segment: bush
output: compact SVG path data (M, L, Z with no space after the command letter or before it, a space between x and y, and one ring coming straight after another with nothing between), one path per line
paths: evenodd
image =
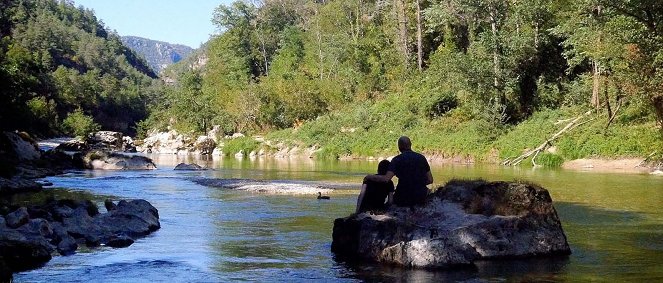
M225 155L235 154L240 152L243 152L246 157L249 153L258 149L261 144L252 137L242 137L233 139L227 141L223 147L223 151Z
M100 130L100 125L95 122L91 116L85 115L79 108L73 112L68 114L68 115L63 121L61 126L63 133L70 135L81 136L81 137L85 136L90 133Z

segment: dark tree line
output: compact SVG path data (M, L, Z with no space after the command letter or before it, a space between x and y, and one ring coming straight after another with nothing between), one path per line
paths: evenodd
M26 130L43 135L74 134L76 129L99 124L106 129L133 132L136 122L147 117L147 103L161 91L156 82L154 72L134 53L122 44L118 35L107 30L91 11L82 7L76 8L71 1L35 0L1 0L0 5L0 97L0 129L5 130Z

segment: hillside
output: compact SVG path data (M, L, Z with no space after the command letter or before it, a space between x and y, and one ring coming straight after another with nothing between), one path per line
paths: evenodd
M168 66L178 62L190 55L194 50L193 48L179 44L174 44L133 36L122 36L121 38L123 43L130 48L143 57L152 69L157 73L161 73L162 70Z
M75 7L71 1L38 0L10 0L0 2L0 82L0 122L0 130L25 130L41 135L75 134L98 128L134 133L137 121L144 119L148 115L147 101L154 100L162 91L155 74L147 64L131 50L123 45L118 35L108 31L91 10Z
M154 107L143 128L174 129L188 133L204 133L214 125L220 125L225 133L261 134L285 143L321 148L317 155L334 157L353 156L378 156L388 153L399 135L408 134L420 141L420 149L447 156L468 156L474 159L502 161L536 148L578 116L592 110L555 141L549 151L536 153L543 163L554 165L565 159L592 157L648 156L660 147L663 130L663 63L663 3L655 1L583 1L579 0L519 2L507 1L361 1L345 0L327 1L286 0L257 3L240 1L217 7L213 21L222 32L207 43L205 68L199 69L178 65L171 81L176 82Z

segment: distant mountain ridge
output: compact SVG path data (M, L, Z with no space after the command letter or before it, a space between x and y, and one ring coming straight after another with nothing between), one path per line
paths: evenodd
M157 73L159 73L168 66L178 62L185 58L195 50L191 47L179 44L175 44L134 36L122 36L121 38L123 43L128 47L133 50L144 58L153 70Z

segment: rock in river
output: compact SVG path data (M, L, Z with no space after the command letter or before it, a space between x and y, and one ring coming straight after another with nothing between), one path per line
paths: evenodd
M57 250L61 255L69 255L74 253L80 244L84 243L89 247L104 245L112 247L125 247L132 244L135 237L142 237L160 228L158 212L149 202L142 200L120 201L117 205L113 204L114 208L106 213L99 213L97 206L90 201L64 200L52 200L38 207L32 205L30 209L22 207L4 217L0 216L0 256L4 258L3 262L11 270L15 272L39 267L51 259L51 253ZM29 218L37 216L44 218Z
M116 153L111 153L104 151L89 151L83 158L83 163L87 169L108 170L149 170L156 169L156 165L148 157L133 155L134 156Z
M411 267L434 268L443 268L461 265L471 265L477 260L559 255L567 255L571 252L560 222L548 191L535 185L519 183L471 181L451 181L428 197L425 204L410 208L392 207L382 214L361 213L338 219L334 221L332 251L342 258L372 261Z
M175 170L192 171L205 170L205 168L201 167L202 166L196 164L192 164L180 163L173 169Z

